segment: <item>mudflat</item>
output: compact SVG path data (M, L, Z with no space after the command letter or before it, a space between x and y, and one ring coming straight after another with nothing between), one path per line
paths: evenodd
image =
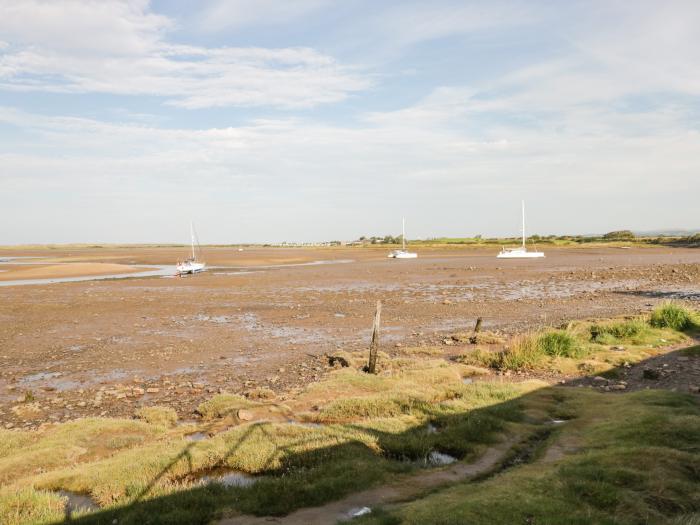
M567 320L641 313L666 299L681 299L700 304L700 249L657 247L613 248L609 247L545 248L545 260L496 260L496 248L417 248L418 260L389 260L384 248L331 248L204 248L208 272L190 277L161 276L75 282L0 287L0 423L33 428L44 422L70 419L86 415L130 415L141 405L163 404L176 408L184 419L204 399L221 390L240 393L258 387L270 388L283 398L322 376L327 369L325 355L340 349L352 351L368 347L375 301L382 300L382 349L390 353L401 346L441 345L449 334L470 330L477 316L484 318L484 328L509 333L558 324ZM74 247L0 249L0 257L35 257L36 266L0 265L0 280L34 278L139 272L139 265L170 265L186 255L186 247ZM12 411L18 399L33 399L33 413Z

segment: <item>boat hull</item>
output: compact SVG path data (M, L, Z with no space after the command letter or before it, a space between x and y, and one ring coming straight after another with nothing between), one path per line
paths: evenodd
M390 258L399 259L410 259L417 258L417 253L410 252L399 250L397 250L392 252L386 257Z
M517 250L503 251L497 255L497 258L542 258L546 255L542 252L530 252L523 250L519 249Z
M179 264L176 266L176 270L179 275L191 274L198 273L204 271L206 265L205 263L191 262Z

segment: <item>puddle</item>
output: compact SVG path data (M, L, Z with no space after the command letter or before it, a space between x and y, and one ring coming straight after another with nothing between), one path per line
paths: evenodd
M56 492L59 496L67 498L67 501L65 507L65 512L67 516L71 516L73 513L80 512L92 512L100 509L99 505L88 495L64 490L60 490Z
M347 517L353 519L351 518L355 518L370 514L372 512L370 507L356 507L351 509L347 512Z
M251 486L257 482L258 478L246 473L221 468L219 469L213 469L199 478L201 484L218 484L227 487L247 487Z
M209 435L205 433L201 432L196 432L194 433L188 434L184 436L187 440L191 441L196 442L204 440L209 439Z
M428 456L426 461L429 465L434 466L442 466L451 464L457 461L455 457L447 454L436 451L432 451Z

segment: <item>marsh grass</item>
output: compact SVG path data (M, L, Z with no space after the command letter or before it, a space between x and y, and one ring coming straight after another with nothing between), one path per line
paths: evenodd
M221 418L229 416L235 416L237 411L242 408L250 408L256 405L244 397L237 394L218 394L208 400L201 403L198 407L197 412L202 416L204 420L212 420L217 418Z
M698 326L698 313L679 303L671 302L667 302L654 309L651 315L650 324L657 328L668 328L678 331L683 331Z
M700 406L688 396L673 392L647 391L611 396L579 389L564 390L556 388L549 391L562 392L566 404L576 413L576 419L557 428L545 444L549 447L562 443L577 443L557 460L546 459L546 449L494 476L477 483L459 483L398 507L382 510L357 520L358 525L439 523L443 525L509 523L545 523L555 525L603 523L626 525L641 523L691 523L700 510L700 493L696 490L700 477Z
M177 423L178 419L176 411L172 407L154 406L142 407L136 411L136 417L153 425L161 425L165 427L172 427Z
M214 518L213 512L226 508L260 514L282 514L300 506L315 505L415 469L433 449L463 457L472 457L486 444L495 441L500 433L517 427L521 408L513 399L543 384L502 385L487 383L462 384L463 373L475 373L478 369L431 359L408 361L403 357L401 367L391 361L380 375L370 375L347 367L331 373L327 380L310 386L301 401L324 404L316 411L307 413L308 420L324 424L254 423L238 425L202 441L185 441L183 434L194 429L166 428L161 409L140 411L141 420L90 419L57 425L42 433L16 431L4 433L12 437L0 442L0 472L8 483L0 499L0 512L28 504L27 516L33 516L32 503L49 508L58 489L88 494L106 510L100 512L100 522L111 522L112 515L122 523L140 523L147 517L158 516L157 523L203 523ZM200 487L198 478L213 469L223 468L261 476L258 482L249 488ZM252 402L240 396L218 395L199 406L207 426ZM433 422L440 432L427 433L427 422ZM33 522L19 517L11 524ZM172 501L169 496L183 494ZM90 524L90 517L80 519Z
M603 373L625 363L634 363L654 355L654 349L687 339L687 335L672 326L693 327L699 314L684 307L678 309L677 305L666 304L656 310L649 318L637 317L632 319L571 323L565 328L515 336L502 351L491 351L478 348L462 354L456 358L461 363L511 371L544 370L570 374Z

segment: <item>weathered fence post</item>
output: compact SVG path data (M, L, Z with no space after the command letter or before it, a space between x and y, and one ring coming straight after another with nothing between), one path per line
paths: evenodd
M367 373L376 374L376 365L379 347L380 320L381 314L381 301L377 301L376 309L373 326L372 335L370 346L369 359L367 367Z
M480 317L478 317L474 328L474 334L476 334L479 332L480 332L482 322L482 318Z

